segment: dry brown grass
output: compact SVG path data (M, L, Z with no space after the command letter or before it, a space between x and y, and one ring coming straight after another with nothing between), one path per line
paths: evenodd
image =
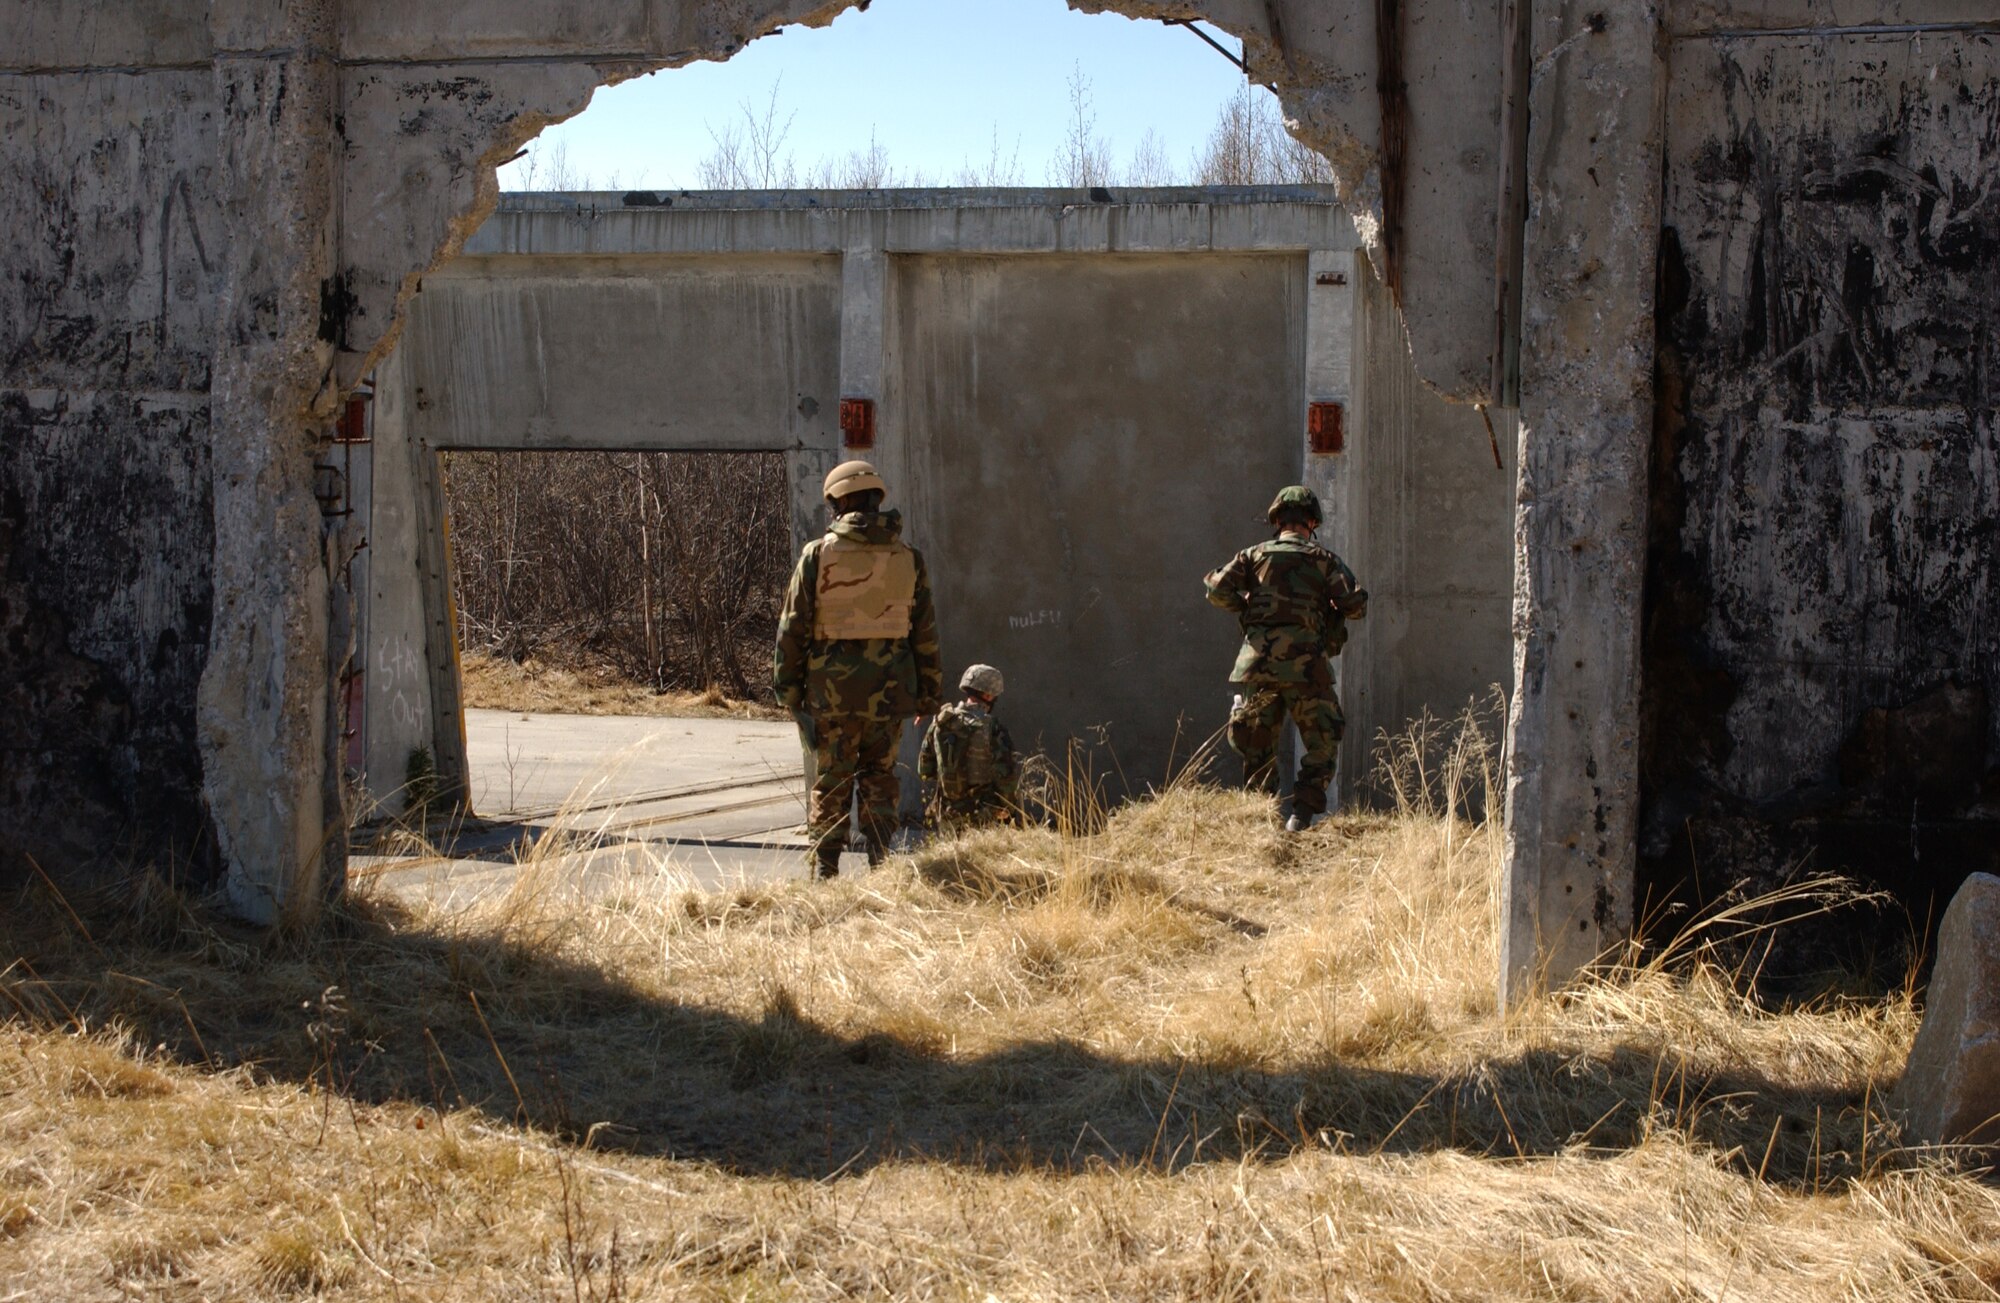
M55 908L20 905L0 922L0 955L21 956L0 982L0 1298L513 1298L1982 1299L2000 1294L2000 1195L1945 1156L1902 1149L1881 1110L1918 1020L1905 995L1766 1010L1699 952L1617 971L1502 1020L1493 1009L1495 831L1431 815L1347 817L1284 839L1259 800L1186 786L1120 812L1092 836L998 830L940 844L859 879L702 893L644 881L587 899L535 865L507 897L454 916L369 897L313 941L238 938L165 896L85 935Z
M530 660L524 663L480 653L467 653L462 662L465 703L470 707L532 713L718 718L785 719L787 714L771 703L734 700L714 685L704 692L658 692L605 668L586 669L570 668Z

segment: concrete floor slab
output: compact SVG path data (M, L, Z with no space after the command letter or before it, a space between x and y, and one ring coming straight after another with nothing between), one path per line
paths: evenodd
M354 856L350 873L449 904L467 903L513 889L527 873L550 874L549 885L591 893L630 890L647 883L712 888L800 876L806 843L803 765L797 732L789 723L752 720L532 714L474 709L465 713L474 818L432 837L435 853ZM866 866L861 856L848 855L842 867L852 872Z

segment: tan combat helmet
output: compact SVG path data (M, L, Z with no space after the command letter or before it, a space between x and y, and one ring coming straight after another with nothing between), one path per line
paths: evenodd
M973 691L996 699L1004 691L1004 678L996 667L984 664L974 664L966 669L960 680L960 690Z
M829 472L824 482L823 495L827 500L833 500L855 493L878 489L886 494L887 486L871 463L863 460L852 460L838 465Z

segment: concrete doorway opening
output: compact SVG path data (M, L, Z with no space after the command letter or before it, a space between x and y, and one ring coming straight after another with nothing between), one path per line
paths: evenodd
M1264 534L1263 508L1279 484L1308 482L1329 509L1321 537L1353 564L1377 599L1377 614L1357 629L1339 668L1350 726L1337 780L1348 794L1370 770L1376 737L1425 711L1448 717L1505 677L1512 489L1510 428L1489 439L1476 412L1448 406L1417 384L1398 311L1362 261L1348 216L1320 186L1025 189L591 192L508 195L456 262L427 278L401 346L378 373L373 424L377 458L405 468L402 506L392 476L377 475L370 549L381 574L442 574L445 488L419 485L446 457L598 457L611 496L636 494L649 449L782 458L792 551L824 529L821 478L836 461L864 454L883 470L911 541L928 557L950 680L973 660L1000 665L1011 683L1006 711L1017 745L1057 756L1082 739L1133 794L1161 784L1225 719L1238 630L1202 599L1200 576ZM378 582L367 613L370 699L399 728L403 669L428 666L428 705L411 736L371 735L369 770L399 782L410 749L430 745L444 776L463 773L454 624L438 583L424 601ZM598 590L595 606L633 611L634 596ZM1232 757L1219 756L1212 776L1233 779Z
M460 653L468 808L505 821L575 807L583 821L641 839L656 830L672 841L787 835L796 821L797 764L768 687L768 654L792 556L786 458L775 452L457 451L440 456L449 538L450 592Z
M379 712L359 749L374 758L362 779L378 813L425 832L421 852L372 859L368 870L437 898L459 900L506 888L523 866L553 866L565 882L605 885L662 873L711 885L770 874L798 857L804 805L795 729L768 701L768 652L793 550L787 459L775 451L444 450L414 454L434 471L435 516L424 512L413 566L391 565L369 585L376 643L392 647L420 623L431 698L427 712ZM428 764L429 783L411 777Z
M443 453L443 486L450 533L451 587L469 706L584 714L648 714L705 701L712 707L768 703L767 658L791 556L791 505L785 457L779 452L457 452Z

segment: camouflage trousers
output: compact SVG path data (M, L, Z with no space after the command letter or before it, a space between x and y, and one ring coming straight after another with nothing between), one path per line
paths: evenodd
M1245 684L1241 702L1231 713L1227 735L1230 746L1243 760L1246 786L1275 794L1277 790L1277 750L1285 716L1288 712L1300 732L1304 750L1294 785L1293 813L1309 816L1325 813L1328 789L1334 775L1339 743L1344 733L1344 717L1332 686L1306 682L1276 684Z
M875 846L886 847L899 822L900 785L895 765L904 723L903 719L879 720L855 716L832 716L813 719L813 750L816 770L809 808L808 832L816 848L826 846L844 847L849 844L850 807L858 793L861 829Z

